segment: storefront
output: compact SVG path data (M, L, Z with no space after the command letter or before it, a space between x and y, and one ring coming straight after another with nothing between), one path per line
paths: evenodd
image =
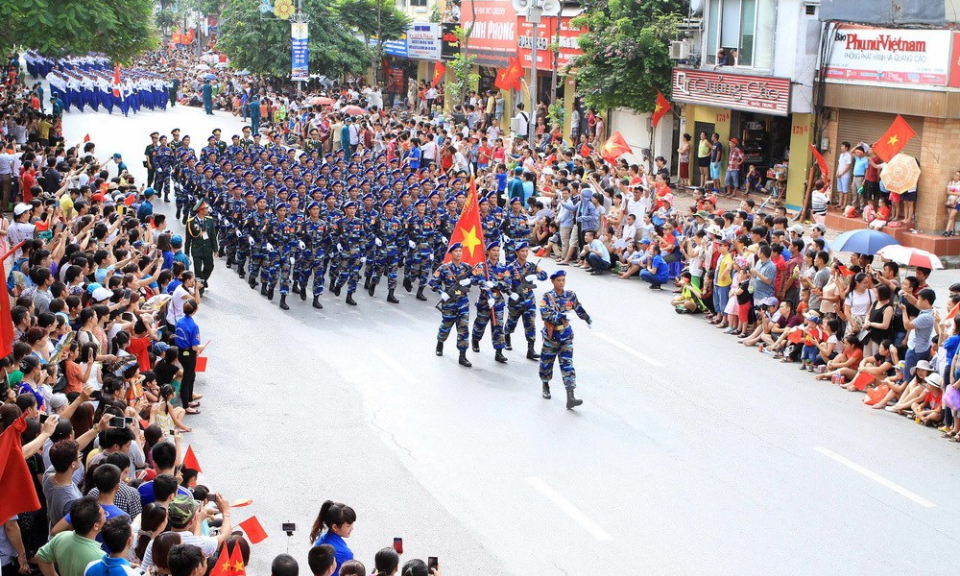
M811 155L809 145L812 141L813 115L793 113L790 105L791 83L788 78L734 74L696 69L674 68L672 80L672 101L679 103L684 125L682 132L692 136L691 167L696 166L697 143L700 133L718 134L727 151L730 138L737 137L740 141L745 154L744 171L752 164L763 174L769 173L780 200L784 200L788 206L799 206L804 196ZM725 177L727 161L725 157L722 165L721 178ZM695 174L691 174L694 182L698 182ZM673 146L679 145L679 136Z
M434 63L441 59L441 24L417 22L410 24L404 37L398 40L384 42L384 60L382 64L382 76L380 80L385 84L388 100L391 104L406 97L410 82L428 81L432 76Z
M922 30L879 28L842 23L832 31L833 44L824 71L826 82L824 93L824 155L831 167L835 167L841 142L873 144L887 131L898 114L904 118L916 134L901 152L919 159L921 170L916 210L917 228L922 231L942 230L945 217L946 186L960 165L960 92L953 90L960 85L960 33L948 30Z

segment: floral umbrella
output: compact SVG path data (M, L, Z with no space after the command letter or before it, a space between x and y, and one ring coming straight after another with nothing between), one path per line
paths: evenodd
M894 156L884 167L881 174L881 178L887 190L891 192L901 194L916 187L921 173L920 168L915 158L901 153Z

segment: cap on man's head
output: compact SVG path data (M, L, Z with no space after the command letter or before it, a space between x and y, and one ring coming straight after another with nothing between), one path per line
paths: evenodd
M15 206L14 211L14 216L19 216L26 212L32 210L32 205L24 203L20 203Z
M181 527L186 525L192 519L196 512L198 506L196 501L193 497L180 494L177 494L168 507L168 516L171 522L176 526Z
M556 271L550 275L550 280L554 280L561 277L565 277L566 275L566 271L564 270L560 270Z

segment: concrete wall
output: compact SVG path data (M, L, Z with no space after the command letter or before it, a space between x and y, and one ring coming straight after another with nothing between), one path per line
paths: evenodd
M651 144L649 125L651 113L639 114L628 109L619 108L611 111L608 134L619 130L633 150L637 163L650 165L654 156L661 155L669 160L672 152L673 123L671 118L666 116L662 119L653 135L652 146L649 161L643 161L643 149L651 149ZM633 160L628 160L633 164Z

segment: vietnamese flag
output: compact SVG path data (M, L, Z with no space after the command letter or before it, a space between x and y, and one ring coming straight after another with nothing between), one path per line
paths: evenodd
M118 63L115 67L113 82L113 96L120 99L121 93L121 83L120 66Z
M23 415L4 430L0 437L0 484L6 497L0 498L0 515L5 521L20 513L36 511L41 508L29 469L23 456L21 440L21 434L27 428L26 415ZM4 322L12 324L8 319Z
M193 451L191 446L188 446L183 458L183 462L182 463L184 467L191 468L196 470L199 472L203 472L196 457Z
M437 61L434 66L434 71L432 81L432 87L436 87L437 85L442 79L446 71L446 67L442 61Z
M655 107L652 118L652 124L655 129L662 117L672 110L672 105L658 89Z
M507 69L507 81L517 90L521 90L521 80L523 77L523 69L519 57L513 57L510 62Z
M486 260L482 227L479 212L479 201L475 181L471 176L471 186L464 206L455 228L451 235L448 247L448 251L443 263L450 262L452 258L449 252L449 245L456 243L461 243L463 247L463 262L475 267Z
M494 86L502 90L510 90L513 86L513 82L509 81L509 66L508 68L498 69L498 70L494 84Z
M251 544L257 544L267 538L267 534L264 530L255 515L238 524L238 527L242 529L246 534Z
M601 146L601 156L606 160L612 163L616 161L622 155L632 151L631 147L627 143L625 139L619 131L615 131L607 141Z
M907 122L898 114L891 126L883 136L872 146L872 150L885 162L889 162L916 134Z
M91 138L88 132L84 137L83 139L83 143L87 143L91 141Z
M810 146L814 157L820 170L821 174L821 178L825 181L829 181L829 169L827 163L825 159L812 142Z
M235 576L234 567L232 561L231 554L228 552L226 540L222 545L216 563L210 572L210 576ZM234 545L234 549L239 549L239 546Z
M240 546L235 543L230 554L230 562L232 569L232 574L235 576L246 576L245 567ZM253 521L257 519L252 516Z

